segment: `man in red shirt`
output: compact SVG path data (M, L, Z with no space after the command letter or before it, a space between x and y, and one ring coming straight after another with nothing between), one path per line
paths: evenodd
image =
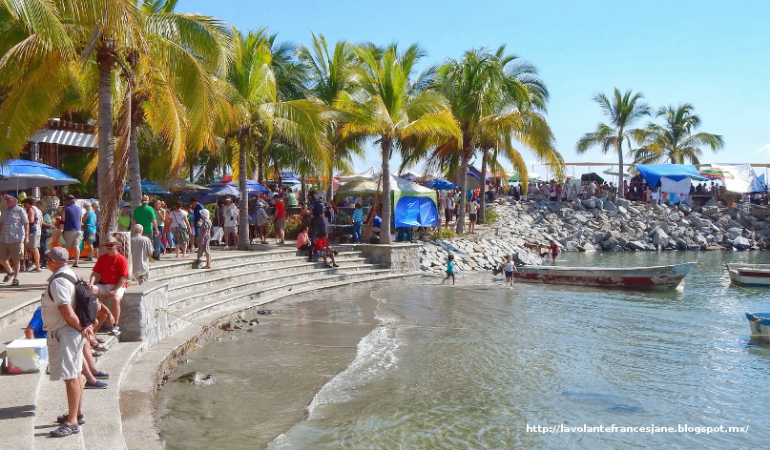
M335 261L334 253L329 247L328 237L328 233L324 232L321 237L316 240L314 246L314 253L323 257L325 267L339 267ZM329 265L327 261L327 257L331 258L332 265Z
M284 244L284 233L286 212L286 208L285 204L280 195L277 192L274 196L274 209L275 231L277 240L277 244L282 245Z
M89 286L94 294L103 302L111 299L114 311L115 323L118 325L121 311L120 303L125 292L126 282L130 274L128 260L117 251L120 244L117 239L113 237L109 237L102 245L107 248L107 252L99 257L92 271L89 282ZM116 336L120 335L119 326L113 326L111 333Z

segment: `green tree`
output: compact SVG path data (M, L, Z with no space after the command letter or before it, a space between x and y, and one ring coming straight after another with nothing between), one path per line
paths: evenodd
M618 156L619 173L623 173L624 169L623 162L623 141L627 142L629 149L631 148L631 136L637 136L640 131L631 127L643 117L650 115L650 107L641 100L645 97L640 93L633 94L630 90L622 94L616 87L612 99L603 94L596 94L593 100L601 107L602 111L609 119L609 124L600 122L594 132L584 134L577 142L576 151L580 154L584 153L593 146L599 146L604 154L612 150L616 152ZM622 184L618 188L618 197L623 198L624 193Z
M248 198L247 181L248 175L247 154L266 150L275 136L283 144L293 147L309 159L322 160L328 157L328 145L323 136L325 126L323 105L306 99L279 101L275 72L272 63L271 42L264 29L243 35L233 28L235 55L227 74L228 87L226 95L230 100L231 109L228 116L229 136L237 142L238 160L234 167L238 178L241 198L239 233L239 248L249 249L248 228Z
M341 131L343 137L356 136L377 136L380 144L382 163L382 223L379 243L390 243L391 202L390 171L390 159L394 150L404 152L410 141L418 141L460 138L460 130L443 96L430 90L421 90L421 84L411 80L415 64L425 55L417 44L410 45L404 52L399 52L396 43L384 48L368 45L358 47L356 52L362 64L356 70L361 91L358 95L345 91L340 92L334 106L347 115Z
M453 113L460 125L462 136L461 140L450 141L438 147L434 153L433 158L455 158L459 175L461 192L456 232L461 234L464 230L467 183L467 166L479 148L486 152L496 147L510 159L516 169L526 177L526 166L520 152L514 145L515 140L533 151L540 158L559 167L563 166L562 156L553 147L553 135L541 111L545 109L548 92L533 66L512 55L505 55L505 46L500 46L494 54L482 49L467 51L460 61L451 59L438 70L435 85L448 98Z
M333 110L334 102L341 92L354 93L357 89L357 75L358 59L355 52L355 46L343 40L336 43L331 54L326 39L322 34L317 35L313 34L311 47L301 47L298 54L299 58L309 69L308 81L310 93L327 107L329 119L326 131L326 137L330 145L331 154L327 165L322 170L328 181L327 195L332 196L333 173L335 169L345 171L352 169L352 156L364 156L364 136L345 136L340 132L346 116Z
M642 147L634 151L635 163L647 164L656 163L666 160L678 164L682 164L688 161L693 164L699 164L703 152L701 147L709 148L715 152L723 148L724 144L722 136L703 132L692 134L701 124L701 118L694 113L694 108L689 102L675 106L668 106L659 108L655 117L664 119L664 125L651 123L636 135L637 140Z

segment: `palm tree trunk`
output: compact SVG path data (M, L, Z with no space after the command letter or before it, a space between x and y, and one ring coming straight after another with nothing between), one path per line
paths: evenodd
M140 206L142 194L141 187L141 180L140 165L138 149L137 135L139 124L139 119L135 117L136 112L132 111L131 122L129 156L129 179L130 197L132 210ZM136 104L132 101L132 110Z
M110 54L102 53L96 56L99 70L98 105L98 163L97 168L98 174L98 194L102 209L99 234L101 242L105 242L108 236L117 230L117 211L120 198L123 192L123 182L118 183L115 179L114 157L113 120L112 73L114 62Z
M624 168L624 164L622 151L622 135L616 145L619 161L619 180L623 179ZM624 198L624 184L620 181L617 190L618 190L617 194L617 198Z
M488 150L484 149L482 152L481 175L482 175L482 187L480 201L480 206L478 214L478 223L485 223L486 193L486 174L488 155Z
M257 177L257 181L260 183L264 183L264 148L260 147L258 151L257 172L258 170ZM245 169L245 159L244 162L244 171Z
M382 183L383 189L381 226L380 237L380 244L389 244L391 241L391 195L389 163L392 145L392 138L383 138L381 142L382 154Z
M247 161L246 148L248 133L245 128L241 130L239 138L239 189L240 195L238 233L239 241L238 248L242 250L248 250L250 247L249 238L248 215L248 199L247 176Z
M463 141L463 154L460 167L459 166L460 176L460 190L461 190L457 216L456 221L456 233L460 234L464 232L465 213L467 185L467 171L468 163L472 154L472 144L469 139L464 136Z

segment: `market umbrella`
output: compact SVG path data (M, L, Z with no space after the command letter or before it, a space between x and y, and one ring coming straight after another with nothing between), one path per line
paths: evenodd
M61 171L50 166L37 162L27 160L15 159L11 159L0 162L0 175L3 179L0 182L0 191L17 191L35 188L68 185L81 183L77 179L73 178Z
M608 169L604 171L603 172L603 173L609 175L616 176L620 175L617 169ZM632 174L624 170L623 174L623 178L631 178Z
M189 192L181 197L181 201L186 203L191 201L193 199L197 199L201 204L215 203L221 197L229 196L233 198L238 198L240 197L238 188L231 183L215 183L206 186L206 190L202 191L195 191Z
M399 174L400 178L413 182L420 177L420 175L411 171L406 171L400 175Z
M517 182L521 181L521 177L520 174L514 174L508 178L508 182ZM530 181L537 180L538 180L542 177L538 174L534 173L532 174L528 174L528 178Z
M176 192L184 191L201 190L206 190L207 188L203 186L190 182L186 180L177 178L169 181L165 183L163 183L169 191Z
M586 173L581 176L581 181L593 181L599 183L604 183L604 178L595 173L596 172L592 172L590 173Z
M160 186L154 183L147 181L141 181L141 190L143 194L152 195L170 195L171 193ZM125 183L124 193L130 192L130 187L129 183Z
M423 183L422 185L428 188L439 190L446 190L457 189L457 186L453 183L444 179L437 178Z
M368 180L362 180L358 181L351 181L340 187L335 194L336 197L356 196L374 196L377 192L379 188L379 184L377 182Z

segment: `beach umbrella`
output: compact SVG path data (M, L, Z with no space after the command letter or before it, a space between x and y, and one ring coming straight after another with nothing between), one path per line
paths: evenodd
M378 190L378 182L367 180L361 180L359 181L352 181L345 184L338 189L335 194L336 197L359 196L374 196Z
M0 175L3 179L0 182L0 191L15 191L26 190L35 188L79 184L80 181L71 177L63 172L48 165L33 161L17 159L9 159L0 163Z
M581 176L581 181L593 181L599 183L604 183L604 178L595 173L596 172L592 172L590 173L586 173Z
M604 171L602 173L613 176L618 176L619 174L618 170L616 169L608 169ZM624 171L623 174L623 178L631 178L632 174L628 172Z
M521 181L521 177L520 174L514 174L508 178L508 182L517 182ZM528 174L528 178L530 181L537 180L538 180L542 177L538 174L534 173L530 174Z
M398 176L400 176L403 180L404 179L408 181L414 181L420 177L420 175L415 173L411 171L407 171Z
M154 183L147 181L141 181L141 190L143 194L152 195L170 195L171 193L160 186ZM129 183L125 183L124 193L129 193L130 189Z
M422 185L429 188L439 190L446 190L457 189L457 186L453 183L444 179L437 178L423 183Z
M204 190L208 189L204 186L193 183L186 180L177 178L178 179L171 180L165 183L163 183L168 190L174 192L178 192L182 191L184 192L196 190Z

